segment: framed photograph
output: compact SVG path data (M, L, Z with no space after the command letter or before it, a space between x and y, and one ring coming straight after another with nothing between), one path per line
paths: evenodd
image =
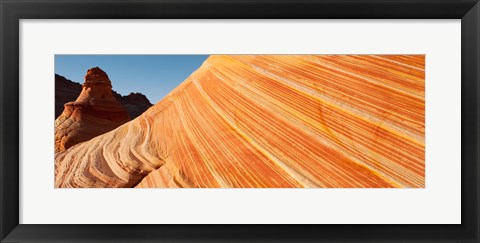
M197 241L240 242L399 242L478 242L480 238L478 221L479 205L478 115L480 42L480 6L478 1L321 1L107 1L19 1L0 0L1 24L0 140L1 212L0 239L4 242L193 242Z

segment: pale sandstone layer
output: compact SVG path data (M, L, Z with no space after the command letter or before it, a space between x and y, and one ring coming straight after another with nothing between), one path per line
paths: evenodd
M94 137L112 130L130 120L130 119L125 109L112 94L112 86L107 74L97 67L89 69L85 77L85 81L82 87L82 91L75 101L64 104L64 110L60 116L55 120L55 153L63 151L76 144L89 140Z
M330 188L351 187L425 187L425 86L424 55L232 55L228 56L210 56L201 67L166 97L135 120L125 124L114 130L73 147L55 157L55 187L61 187L262 187L277 188L300 187L326 187Z

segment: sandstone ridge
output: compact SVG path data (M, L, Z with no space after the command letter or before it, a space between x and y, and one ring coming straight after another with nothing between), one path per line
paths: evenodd
M425 55L213 55L208 58L202 66L167 96L136 119L121 126L112 131L76 145L55 156L55 187L147 187L268 188L313 187L340 188L425 187Z

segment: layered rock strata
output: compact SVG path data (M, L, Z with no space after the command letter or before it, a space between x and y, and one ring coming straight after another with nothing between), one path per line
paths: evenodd
M82 86L82 90L76 101L65 103L63 112L55 121L55 153L63 151L76 144L89 140L94 137L112 130L130 120L129 116L124 108L112 94L112 86L107 74L97 67L89 69L85 77L85 81Z
M136 119L108 133L72 147L63 153L56 154L55 163L55 187L190 187L283 188L298 187L354 188L409 187L421 188L425 186L425 60L423 55L224 55L209 57L202 66L165 98Z
M58 118L64 109L64 104L75 100L80 94L82 90L82 85L67 79L61 75L55 74L55 119ZM132 120L137 117L145 111L152 106L152 105L146 96L140 93L135 93L133 92L128 95L123 96L112 90L113 94L119 102L119 103L123 105Z

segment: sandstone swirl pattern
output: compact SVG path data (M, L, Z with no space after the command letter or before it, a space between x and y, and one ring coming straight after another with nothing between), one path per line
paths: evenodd
M165 98L136 119L109 132L56 154L55 187L264 187L277 188L300 187L356 188L365 187L425 187L424 141L425 125L425 80L423 55L255 55L231 55L227 56L210 56L201 67Z

